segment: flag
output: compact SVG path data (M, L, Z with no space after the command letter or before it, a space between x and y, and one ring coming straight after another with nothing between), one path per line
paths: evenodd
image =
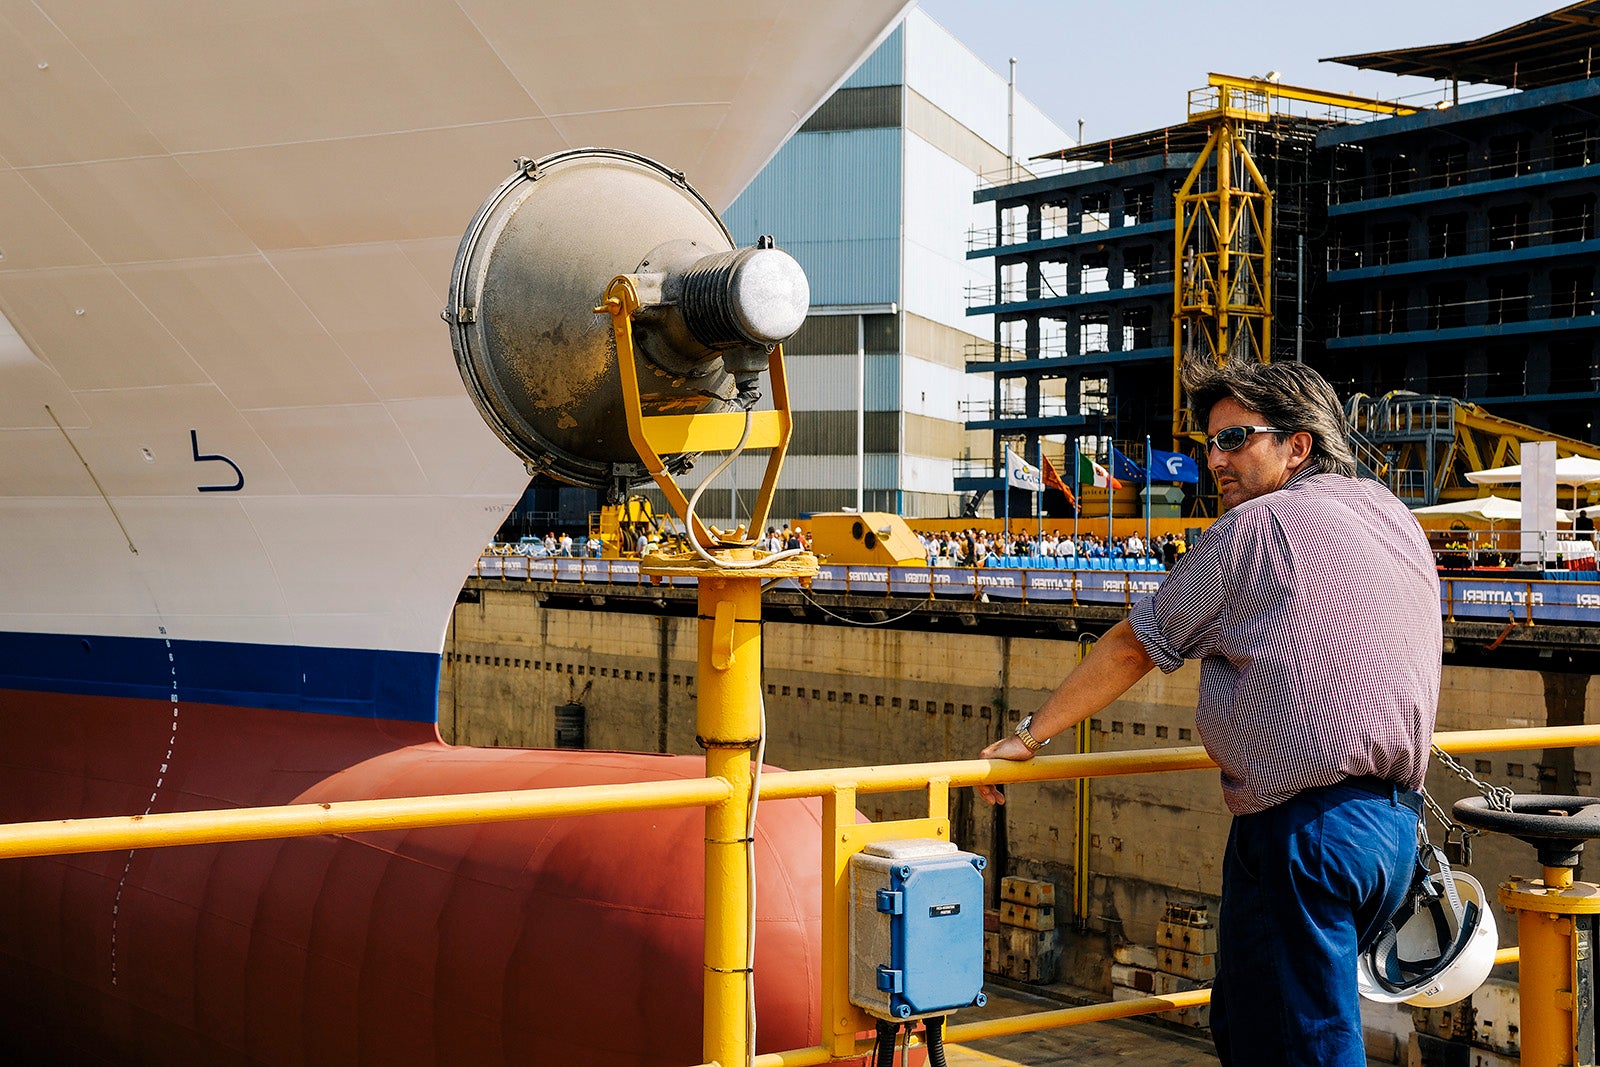
M1151 476L1153 480L1197 484L1199 480L1198 467L1194 459L1184 454L1151 449Z
M1145 470L1114 446L1111 450L1112 463L1111 468L1114 478L1130 481L1141 482L1145 480Z
M1092 485L1096 487L1116 489L1122 488L1122 484L1104 467L1087 456L1080 454L1079 458L1078 483L1084 485Z
M1027 463L1008 447L1005 451L1006 459L1006 481L1008 486L1035 491L1042 491L1044 487L1039 468Z
M1076 509L1078 505L1075 495L1061 478L1048 457L1041 456L1042 464L1042 480L1047 488L1058 490L1064 495L1071 506Z

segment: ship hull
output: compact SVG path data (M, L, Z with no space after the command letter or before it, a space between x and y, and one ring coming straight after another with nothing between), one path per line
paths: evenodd
M0 998L11 1054L35 1061L348 1063L489 1062L681 1065L700 1061L703 922L703 818L696 809L15 860L0 864ZM699 758L620 753L457 748L440 743L431 724L278 710L118 698L9 690L0 695L6 728L0 819L12 822L136 813L693 778L704 774ZM819 1038L820 966L819 807L790 800L762 806L758 832L758 1005L761 1050L812 1046Z

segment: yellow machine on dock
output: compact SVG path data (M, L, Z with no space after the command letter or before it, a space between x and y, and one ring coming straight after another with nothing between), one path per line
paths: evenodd
M893 566L926 564L926 556L920 541L904 518L894 514L879 512L814 513L807 521L812 537L812 549L820 559L833 564Z

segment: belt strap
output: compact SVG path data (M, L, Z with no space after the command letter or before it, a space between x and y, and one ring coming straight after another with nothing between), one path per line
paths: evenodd
M1398 783L1373 776L1360 776L1345 779L1341 784L1355 788L1374 795L1391 799L1421 816L1423 807L1422 794Z

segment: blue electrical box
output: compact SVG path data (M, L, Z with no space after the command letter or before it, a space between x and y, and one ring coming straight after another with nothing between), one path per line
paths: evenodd
M961 851L949 842L925 839L879 842L850 857L850 1001L870 1014L889 1020L913 1019L983 1004L983 906L982 857Z

